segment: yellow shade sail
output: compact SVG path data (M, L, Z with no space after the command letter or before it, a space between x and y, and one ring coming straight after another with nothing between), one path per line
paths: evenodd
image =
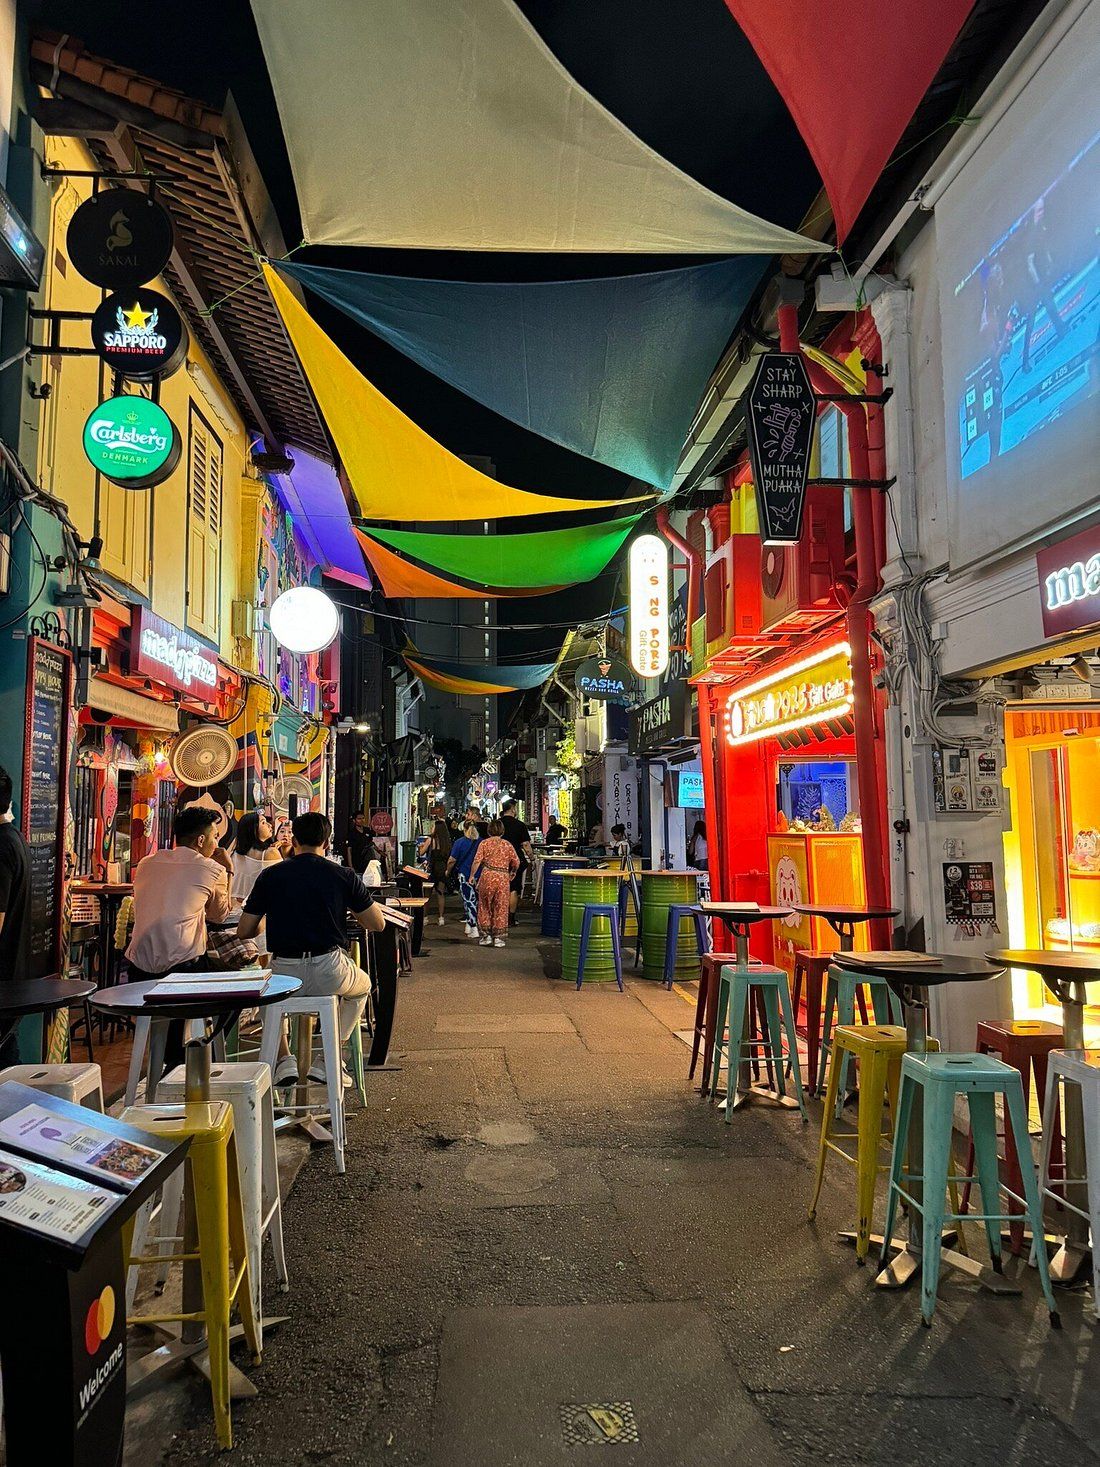
M403 522L480 520L614 507L622 501L558 498L512 488L481 473L436 442L383 395L352 364L303 307L271 267L264 264L264 276L335 443L365 519Z

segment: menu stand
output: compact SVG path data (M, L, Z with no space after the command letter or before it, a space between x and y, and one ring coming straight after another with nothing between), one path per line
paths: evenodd
M121 1228L183 1161L189 1142L174 1143L13 1081L0 1084L0 1270L5 1302L0 1314L0 1365L3 1371L6 1447L8 1467L119 1467L122 1461L126 1392L126 1269ZM66 1144L66 1136L93 1134L92 1147ZM94 1132L104 1135L101 1153L94 1150Z

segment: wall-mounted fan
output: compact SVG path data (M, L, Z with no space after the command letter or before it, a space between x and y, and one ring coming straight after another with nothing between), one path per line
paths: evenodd
M271 798L274 808L280 812L289 812L291 796L296 797L298 814L308 810L313 797L313 785L307 777L297 774L291 774L280 777L275 781L272 789Z
M169 762L173 773L181 783L195 787L207 786L227 778L233 771L237 763L238 749L236 740L226 729L214 724L205 724L193 727L176 739L169 752Z

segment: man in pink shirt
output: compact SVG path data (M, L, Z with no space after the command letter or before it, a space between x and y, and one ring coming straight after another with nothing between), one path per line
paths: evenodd
M134 879L134 928L127 951L131 981L143 981L172 971L205 966L207 943L207 922L225 922L231 910L230 891L232 860L218 844L221 813L193 803L177 813L174 822L174 847L145 857L136 868Z

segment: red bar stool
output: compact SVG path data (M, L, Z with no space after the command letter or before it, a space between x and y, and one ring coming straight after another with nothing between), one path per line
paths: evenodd
M1030 1107L1031 1076L1033 1071L1040 1104L1046 1092L1048 1061L1051 1051L1063 1046L1062 1026L1044 1021L1022 1020L987 1020L977 1024L976 1049L982 1054L994 1053L1020 1073L1022 1081L1025 1115ZM1005 1141L1004 1173L1006 1190L1019 1194L1022 1189L1022 1172L1015 1142L1010 1127L1002 1133ZM1061 1164L1061 1133L1056 1117L1048 1118L1043 1116L1044 1129L1050 1125L1052 1133L1052 1163ZM1023 1250L1024 1218L1010 1224L1010 1250L1017 1255ZM960 1212L968 1213L971 1183L967 1181L962 1192ZM974 1170L974 1145L971 1140L966 1172L969 1177Z
M715 1039L721 968L726 965L736 965L737 953L713 951L701 956L699 990L695 1020L689 1078L692 1079L702 1049L702 1081L699 1092L704 1095L709 1094L712 1063ZM762 1022L754 995L753 1006L753 1021L757 1033L762 1032L759 1027ZM750 964L758 964L760 960L752 956Z
M797 950L795 955L793 1005L797 1022L799 1005L805 983L807 1058L807 1072L806 1089L812 1094L816 1091L819 1054L822 1035L822 998L826 973L832 960L832 953L803 950ZM861 1007L862 1022L866 1025L867 1017L861 989L858 996Z

